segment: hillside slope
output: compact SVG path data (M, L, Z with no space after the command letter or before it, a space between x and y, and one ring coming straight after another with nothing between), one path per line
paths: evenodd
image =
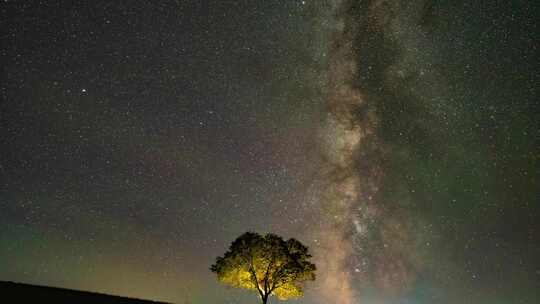
M118 304L148 304L165 303L163 302L159 302L122 297L89 292L51 287L38 286L26 284L10 282L0 282L0 292L2 295L2 299L9 299L8 301L12 303L81 303Z

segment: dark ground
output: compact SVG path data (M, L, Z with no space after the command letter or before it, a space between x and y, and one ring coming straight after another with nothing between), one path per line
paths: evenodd
M111 303L141 304L146 303L166 303L164 302L156 302L147 300L135 299L117 296L66 289L60 288L39 286L10 282L0 282L0 291L3 299L9 299L18 303L96 303L104 304Z

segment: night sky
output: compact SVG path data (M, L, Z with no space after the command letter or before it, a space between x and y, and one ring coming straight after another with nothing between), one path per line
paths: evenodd
M128 1L4 1L0 5L0 280L54 286L180 303L255 303L255 294L222 286L209 269L216 256L223 254L232 240L247 230L296 238L310 247L318 267L317 280L309 284L304 298L292 303L387 304L531 304L540 302L540 98L539 31L540 5L535 1L354 1L350 0Z

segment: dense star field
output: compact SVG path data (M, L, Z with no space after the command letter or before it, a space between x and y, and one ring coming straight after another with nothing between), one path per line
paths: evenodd
M236 237L248 230L298 239L309 247L318 268L316 281L307 285L305 296L294 303L399 304L531 304L540 302L540 189L539 4L533 1L318 0L189 1L18 1L4 0L0 5L0 281L13 281L181 303L256 303L253 293L221 286L208 268Z

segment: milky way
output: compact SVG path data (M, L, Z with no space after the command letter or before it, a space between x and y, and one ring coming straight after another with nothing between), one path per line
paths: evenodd
M411 155L424 154L433 159L447 143L438 143L436 149L429 141L437 142L454 132L447 129L450 124L469 125L473 119L455 100L461 94L440 66L439 52L443 52L443 46L436 44L438 37L433 37L437 8L429 1L335 1L325 8L330 11L324 24L328 53L326 75L326 114L320 134L322 158L319 179L310 198L319 212L318 229L316 233L320 279L317 288L321 302L357 303L375 301L401 301L418 291L413 287L425 284L416 280L428 273L447 272L442 284L453 284L453 276L463 276L447 270L453 265L451 252L435 254L431 246L444 247L445 230L423 211L433 207L431 198L439 195L422 191L419 197L414 173L403 171L404 166L396 162L411 163ZM456 143L448 144L446 155L453 155ZM408 137L405 141L389 135L389 131L396 132L399 137ZM440 169L433 169L434 180L439 179ZM432 280L441 280L441 274L435 274ZM460 121L452 121L451 115L459 117ZM429 120L441 121L427 126ZM443 156L442 162L448 161L448 156ZM471 134L463 133L463 140ZM453 301L448 294L445 301ZM454 157L467 157L463 153Z
M343 304L357 303L358 283L365 284L369 281L375 284L385 293L399 291L407 286L413 275L410 267L405 246L410 246L408 239L408 223L402 214L391 213L386 208L385 202L377 198L384 172L382 166L387 148L376 136L378 118L371 101L363 95L359 85L358 64L364 64L354 51L355 36L358 32L358 20L349 16L351 3L333 3L333 12L328 35L329 53L327 79L327 113L321 133L322 153L321 183L315 196L321 210L322 223L319 228L318 244L320 248L317 256L321 273L320 290L324 302L336 301ZM365 15L369 16L375 12L370 11ZM367 8L374 11L378 8ZM378 237L373 243L374 236ZM376 256L369 253L376 252Z

